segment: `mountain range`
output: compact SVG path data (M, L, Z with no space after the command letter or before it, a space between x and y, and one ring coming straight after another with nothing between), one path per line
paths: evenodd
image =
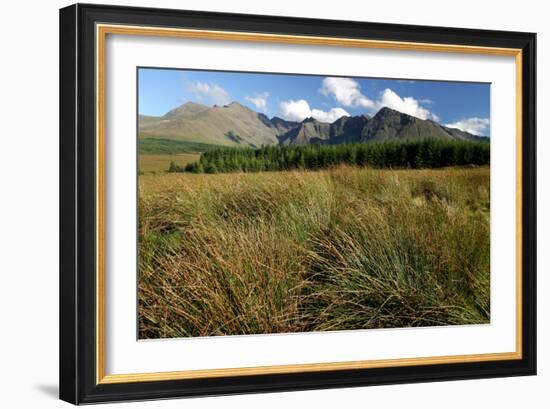
M227 105L211 107L193 102L188 102L161 116L153 116L139 115L139 138L159 138L208 143L218 145L258 147L264 145L301 145L313 143L336 144L346 142L378 142L394 140L416 140L428 138L478 141L489 139L454 128L450 128L431 120L425 120L385 107L381 108L374 116L363 115L353 116L343 116L332 123L322 122L310 117L300 122L290 121L277 117L269 118L265 115L254 111L237 102L233 102Z

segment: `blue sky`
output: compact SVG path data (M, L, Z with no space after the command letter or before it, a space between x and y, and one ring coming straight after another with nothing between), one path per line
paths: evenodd
M490 83L473 83L345 77L334 77L303 75L202 71L146 68L140 68L138 72L139 78L139 114L159 116L186 102L191 101L209 105L221 105L236 101L270 117L277 116L287 119L300 121L310 116L325 122L331 122L344 115L375 114L381 107L386 106L423 119L429 119L479 135L490 136Z

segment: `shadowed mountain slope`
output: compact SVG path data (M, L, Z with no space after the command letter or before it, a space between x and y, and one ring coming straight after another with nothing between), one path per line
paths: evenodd
M476 136L457 129L451 130L431 120L423 120L397 111L383 106L379 111L366 125L361 132L361 141L382 141L394 139L407 140L414 140L431 138L436 139L449 139L472 140L478 140Z

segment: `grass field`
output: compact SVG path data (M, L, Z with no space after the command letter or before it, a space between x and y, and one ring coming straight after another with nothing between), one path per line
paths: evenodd
M171 162L173 162L178 166L184 166L195 161L199 160L201 153L205 152L211 149L219 148L219 146L196 142L183 141L159 138L140 138L138 147L139 149L139 169L140 173L164 173L168 171Z
M205 152L214 149L221 148L222 146L196 142L159 138L149 138L143 137L139 139L139 152L146 154L168 154L191 153L196 153Z
M179 166L184 166L189 163L197 161L200 157L200 153L181 153L177 154L139 154L139 168L141 173L149 173L153 172L158 173L165 173L169 168L171 162L175 163Z
M139 229L139 338L151 338L271 333L489 323L489 167L449 168L433 170L378 170L344 166L328 170L218 174L147 174L140 176Z

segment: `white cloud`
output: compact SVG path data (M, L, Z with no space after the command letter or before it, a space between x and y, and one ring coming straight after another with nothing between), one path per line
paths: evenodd
M374 102L360 92L360 86L358 82L349 78L325 77L319 92L326 96L332 96L336 101L345 106L354 106L374 109Z
M332 108L328 111L325 111L317 109L311 109L309 104L306 100L300 99L302 100L290 100L281 102L280 107L280 112L282 117L288 120L297 121L301 121L309 117L312 117L322 122L333 122L337 119L343 116L349 116L349 113L340 107Z
M311 110L307 101L302 99L296 101L292 100L286 101L281 102L280 107L281 114L286 120L300 121L310 116L311 116Z
M216 84L211 84L200 82L196 82L188 85L188 90L195 95L198 100L211 104L219 105L223 105L228 104L231 100L229 93L223 88Z
M264 92L262 93L256 94L253 96L246 96L245 99L255 105L255 107L259 110L263 112L267 112L267 100L269 96L269 92Z
M420 105L419 101L412 97L400 97L397 93L387 87L381 94L379 100L375 103L378 109L385 106L396 110L403 113L423 119L431 119L435 121L440 120L436 115Z
M475 135L486 135L490 124L489 118L470 117L472 118L468 118L462 119L453 123L445 124L446 127L453 128L457 128L463 131L471 133Z
M362 94L360 85L356 80L349 78L327 77L323 79L322 86L319 91L325 96L332 97L339 103L345 106L365 108L369 113L374 114L381 108L385 106L422 119L431 119L437 121L438 117L420 104L430 105L434 102L430 100L417 100L412 97L401 97L395 92L388 88L381 92L380 97L376 100L372 100Z
M331 108L328 112L316 109L312 109L311 116L318 120L318 121L331 123L335 121L343 116L351 116L348 112L343 109L339 107L334 107L336 108Z

